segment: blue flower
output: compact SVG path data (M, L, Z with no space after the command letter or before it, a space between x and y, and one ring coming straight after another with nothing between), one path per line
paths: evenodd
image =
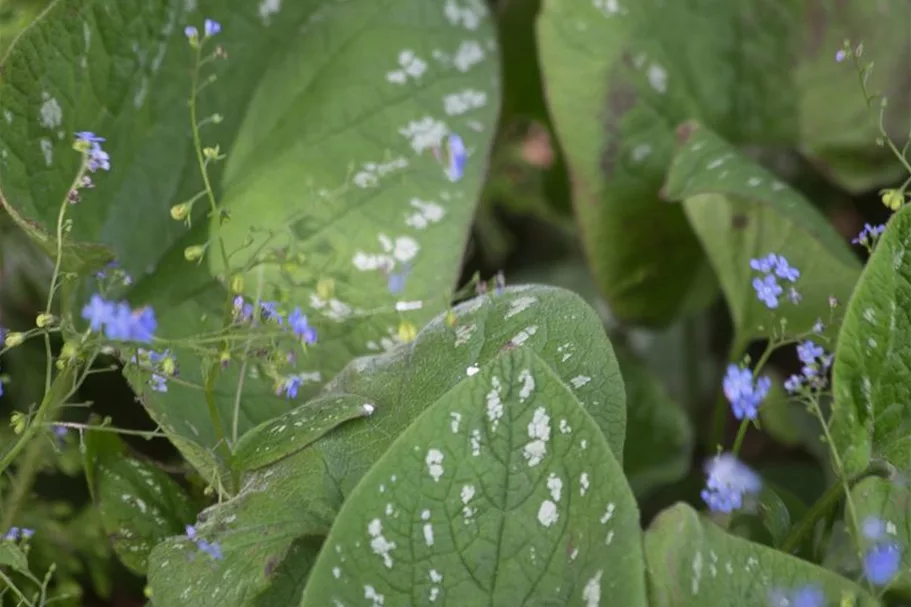
M769 274L762 278L757 277L753 279L752 284L756 292L757 296L768 308L773 309L778 307L778 297L782 294L782 289L773 275Z
M221 31L221 27L220 23L211 19L205 19L204 24L204 32L207 37L211 37L217 34Z
M767 395L771 387L771 379L764 376L757 379L754 384L753 373L749 370L730 363L723 381L723 390L726 397L731 404L734 415L738 419L756 419L758 406Z
M89 321L91 330L95 332L100 331L103 325L110 319L113 314L114 306L111 302L105 300L98 294L92 294L89 303L82 309L82 318Z
M309 325L307 316L303 314L300 307L296 307L288 318L288 323L293 333L304 340L309 345L315 343L317 338L316 331Z
M824 349L810 340L806 340L797 346L798 359L804 364L800 374L791 375L784 384L785 389L791 393L796 393L805 385L818 389L825 387L827 381L826 374L833 363L833 355L825 353Z
M825 596L821 588L815 585L808 585L796 590L792 598L791 603L792 607L824 607L825 603Z
M876 544L866 552L863 559L863 567L864 573L870 583L876 586L882 586L888 584L897 574L900 566L901 552L898 546L891 542Z
M885 225L881 224L874 226L866 222L864 227L856 237L850 242L853 244L858 244L866 246L872 246L877 238L882 235L885 229Z
M87 305L82 309L82 318L89 321L91 330L95 332L102 330L107 338L114 341L136 341L148 343L152 341L157 324L154 312L149 306L134 312L125 301L116 303L105 300L99 294L94 294Z
M723 453L708 461L705 468L708 476L706 487L701 493L702 498L713 512L730 513L742 507L744 496L757 494L761 488L761 480L759 476L730 453Z
M290 376L285 381L281 389L288 399L294 399L298 396L298 391L302 383L302 379L298 376Z
M73 133L79 142L87 144L101 143L107 140L103 137L98 136L91 132L87 131Z
M388 277L387 286L389 292L393 294L397 294L403 291L406 285L407 279L410 273L411 269L410 265L405 264L399 273L390 273Z
M157 374L153 374L151 379L149 383L152 390L157 392L164 393L168 392L167 384L167 380L164 376Z
M449 136L447 144L448 150L448 163L447 174L450 180L454 182L462 179L467 161L467 153L464 142L460 136L452 132Z
M187 537L191 540L196 540L197 536L197 531L193 525L186 525L185 529Z
M34 529L26 528L20 528L15 526L10 528L2 538L3 540L12 541L17 541L20 539L26 540L31 538L35 533Z
M187 38L192 41L198 38L198 31L196 27L192 26L186 26L184 31Z
M882 538L886 532L886 526L883 520L874 516L867 516L862 523L861 530L864 537L870 540L878 540Z
M772 253L764 257L750 260L750 268L765 275L761 277L754 277L752 284L760 300L771 309L778 308L778 299L784 290L778 282L779 279L793 283L800 277L800 271L791 266L783 256ZM800 295L795 289L789 288L788 297L794 304L799 301Z
M846 53L843 49L839 49L835 54L835 58L836 62L840 63L844 61L846 57Z
M200 551L210 556L214 560L220 560L224 558L219 545L217 542L210 543L203 539L199 539L197 542L197 546Z
M822 358L825 353L822 347L809 340L807 340L797 346L798 359L806 365L811 365L815 363L817 358Z

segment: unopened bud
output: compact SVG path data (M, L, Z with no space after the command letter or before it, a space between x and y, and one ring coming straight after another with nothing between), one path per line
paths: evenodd
M194 245L186 248L184 252L184 256L187 261L196 261L202 258L205 252L206 247L203 245Z
M334 280L331 278L323 278L318 281L316 289L318 297L323 300L328 300L334 295Z
M21 333L15 332L11 332L7 334L4 342L5 346L10 348L15 347L23 343L26 337Z
M171 216L174 220L181 221L188 217L192 209L192 204L185 202L183 203L177 204L171 207L170 212Z
M398 338L405 343L410 343L417 337L417 330L414 324L404 321L399 325L398 332Z
M904 201L904 196L900 191L892 189L886 189L881 192L882 203L888 208L896 212L902 205Z
M445 324L450 327L455 327L457 320L456 316L451 309L446 312L445 318Z
M54 316L50 314L42 313L37 316L36 321L36 326L40 328L44 328L50 326L54 324L55 320Z
M232 293L237 294L243 293L244 289L244 279L242 275L238 274L233 276L231 282L231 287Z

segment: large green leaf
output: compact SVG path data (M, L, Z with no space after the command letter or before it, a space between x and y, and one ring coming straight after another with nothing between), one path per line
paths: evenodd
M364 475L414 419L448 393L475 376L504 350L529 351L565 385L569 386L605 436L615 459L622 459L626 416L625 394L619 368L598 316L576 294L548 287L513 287L463 303L453 310L455 325L450 327L441 314L423 329L413 344L400 346L389 353L355 360L327 387L327 393L360 396L377 407L369 418L348 422L303 450L245 476L239 495L206 513L199 529L221 543L225 559L214 569L203 560L185 561L189 543L179 539L167 540L153 552L149 578L154 594L167 604L240 605L249 596L279 581L271 574L296 537L325 536L340 507ZM448 422L481 448L482 428L469 427L462 415L452 415ZM572 434L572 421L552 420L553 434ZM502 395L487 389L492 415L499 415ZM221 571L235 572L225 581Z
M838 340L833 371L833 401L831 423L834 445L841 455L845 474L851 476L862 471L873 458L884 459L903 470L911 468L911 385L907 381L911 368L911 258L908 249L911 232L911 208L905 207L893 216L864 270L846 310L842 329Z
M102 524L120 560L131 570L141 575L145 575L148 556L154 546L167 537L183 531L184 526L195 519L197 509L185 491L165 473L151 465L129 457L122 441L113 433L96 430L87 430L84 439L84 461L90 492L101 517Z
M219 77L199 95L200 118L217 112L225 119L200 129L204 145L218 145L229 154L223 172L216 164L212 182L232 220L220 232L230 253L237 253L252 228L274 248L287 247L306 261L293 275L296 285L288 298L308 311L322 338L318 358L307 362L307 396L353 357L391 342L400 317L382 269L388 264L412 264L411 277L401 297L425 304L409 318L418 326L444 307L457 276L498 108L498 75L493 30L481 0L430 6L419 0L281 3L277 2L131 2L58 0L9 52L0 92L6 123L0 136L0 190L17 218L45 242L53 230L59 206L75 174L79 157L70 148L73 130L89 129L106 136L113 167L110 174L96 175L96 187L72 210L74 239L88 252L101 243L111 248L134 275L152 273L137 282L129 298L158 310L160 337L180 340L219 328L227 292L202 268L183 261L183 248L210 240L201 202L192 231L172 220L167 209L203 188L193 154L187 103L192 55L182 28L209 15L223 24L216 41L230 56L206 66ZM150 393L134 378L146 405L190 461L208 477L220 467L211 453L219 435L200 401L200 391L175 382L167 394ZM287 403L273 395L273 386L252 376L239 383L239 370L232 368L215 384L216 402L228 440L288 410ZM464 179L451 183L433 152L450 131L463 135L470 158ZM184 343L175 350L185 382L203 384L200 357ZM289 286L273 267L246 280L251 293ZM317 297L315 286L320 278L333 279L336 292L326 300ZM233 256L231 264L242 264L254 245ZM55 66L36 78L33 65ZM223 272L215 243L210 260ZM239 384L245 388L239 403L233 397Z
M861 264L825 217L798 193L740 153L710 130L696 123L687 123L680 127L680 145L669 174L663 195L673 200L683 200L687 216L700 239L719 278L735 323L735 330L741 343L779 331L781 319L786 319L788 334L809 331L817 319L828 320L830 313L829 297L845 302L849 296L860 274ZM801 274L795 286L801 297L799 304L790 303L784 293L778 308L771 311L757 296L751 281L757 274L750 266L750 259L764 257L770 253L782 254ZM834 338L836 327L828 326L827 333Z
M776 550L729 535L716 525L700 518L698 514L685 504L678 504L659 515L645 534L645 546L651 603L655 607L702 605L736 605L743 607L789 604L771 599L790 595L802 587L814 585L825 594L825 605L848 604L858 606L875 606L880 604L859 586L836 574ZM854 602L842 603L849 598Z
M364 598L383 604L499 605L512 604L596 604L608 593L613 604L646 606L638 507L622 471L600 429L553 370L530 349L509 350L487 363L479 372L445 393L395 441L388 451L363 478L340 511L310 577L301 605L353 604ZM490 394L497 394L502 412L492 415ZM563 433L558 427L568 424L573 430ZM480 439L472 440L473 429L479 429ZM460 417L460 426L452 426L453 417Z
M705 260L680 208L666 206L658 195L674 151L674 128L688 118L700 117L736 142L779 142L793 139L796 131L794 90L789 84L793 48L788 41L800 21L797 1L773 5L758 1L719 4L702 0L668 3L652 0L636 2L546 2L538 27L545 88L558 135L566 152L574 189L574 204L593 270L615 313L621 318L662 325L686 308L705 301L714 294L706 280Z
M688 417L679 404L670 398L660 380L646 365L631 353L618 349L617 354L627 394L627 438L625 442L624 471L634 492L640 499L659 486L680 480L686 475L690 468L694 438L693 430Z
M835 53L847 36L866 45L862 63L876 59L872 92L881 89L892 96L886 126L899 143L907 137L908 90L902 83L908 66L905 55L894 52L906 42L910 6L903 0L888 0L878 3L846 3L833 0L749 0L720 3L709 0L659 0L572 2L546 1L537 27L547 100L572 176L576 214L595 275L618 316L627 320L661 323L712 293L700 284L702 258L680 209L668 209L657 195L673 154L673 131L681 121L699 119L735 145L749 144L773 161L800 148L838 182L858 189L895 179L894 163L875 145L875 111L867 109L852 65L835 63Z

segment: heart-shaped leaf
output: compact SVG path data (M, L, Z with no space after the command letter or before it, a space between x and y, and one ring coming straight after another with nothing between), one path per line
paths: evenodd
M696 123L686 123L679 128L680 145L669 174L664 193L671 200L683 200L687 217L703 245L720 281L734 319L738 339L742 345L751 339L770 335L779 330L781 320L786 318L788 334L809 331L817 320L830 318L830 296L844 302L849 297L860 273L860 263L824 216L798 193L747 158L710 130ZM771 253L783 255L801 273L794 286L800 295L799 303L788 302L787 283L775 309L771 310L759 299L752 283L759 274L750 267L750 260L764 257ZM833 338L836 330L830 326L826 330Z
M576 295L558 288L514 287L466 302L453 309L452 327L441 314L422 330L413 344L400 346L389 353L355 360L327 388L327 395L343 394L361 397L377 407L373 415L362 420L348 422L303 450L245 476L238 496L205 512L199 525L200 533L220 544L225 559L215 565L202 559L186 560L191 543L172 537L153 552L149 576L153 594L165 603L191 601L199 605L240 605L249 596L279 582L273 574L295 537L324 536L340 508L365 473L379 460L398 436L425 410L476 375L503 351L528 351L548 367L557 379L571 389L605 436L615 460L622 458L626 411L625 394L619 368L598 316ZM447 428L459 427L478 446L483 438L482 429L469 428L457 410L449 419ZM503 415L502 395L489 391L491 416ZM570 435L573 430L572 422L553 419L553 434ZM227 584L220 573L229 569L234 572Z
M125 445L115 433L98 430L87 430L84 439L84 461L87 479L92 497L101 516L101 521L117 555L128 568L140 575L145 575L149 553L158 542L184 530L185 525L195 520L197 509L183 488L158 468L127 456Z
M658 607L701 605L736 605L744 607L795 604L794 598L801 590L821 593L824 602L815 604L847 604L872 607L880 604L861 587L834 573L776 550L729 535L714 524L701 519L697 513L685 504L679 504L659 514L645 534L645 550L648 570L651 605Z
M867 264L848 305L837 345L833 374L833 403L831 423L834 445L841 455L845 474L851 476L864 470L873 458L885 459L901 469L907 470L911 461L911 386L906 380L911 370L911 260L908 249L911 230L911 208L905 207L893 216Z
M353 604L364 599L380 604L500 605L513 603L596 604L608 593L612 602L629 606L646 605L638 511L632 494L603 434L566 384L530 348L508 351L485 364L479 372L445 393L403 433L354 489L338 516L312 572L301 605Z

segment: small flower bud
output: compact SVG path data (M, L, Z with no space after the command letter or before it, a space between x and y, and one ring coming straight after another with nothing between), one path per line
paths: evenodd
M23 343L26 337L21 333L17 332L11 332L7 334L4 342L6 346L10 348L15 347Z
M37 316L36 321L36 327L43 328L53 325L55 321L54 315L42 313Z
M20 412L14 412L11 416L10 421L10 425L16 435L21 435L24 431L26 427L26 416Z
M901 207L904 202L904 196L900 191L893 189L886 189L881 191L881 196L883 204L888 208L896 212Z
M403 321L399 326L398 331L398 338L405 343L410 343L417 337L417 330L415 325L407 321Z
M231 354L227 351L222 351L219 358L222 369L227 368L230 363L231 359Z
M73 358L77 355L78 351L77 347L71 342L65 342L61 350L60 357L58 357L62 360L68 360Z
M233 276L231 282L231 287L232 293L237 294L242 294L244 290L244 279L242 275L238 274Z
M218 146L214 147L204 147L203 152L204 157L208 160L214 160L218 159L219 154L219 150Z
M206 246L202 245L194 245L186 248L184 252L184 256L187 261L196 261L202 258L206 250Z
M318 297L323 300L328 300L334 295L334 280L331 278L323 278L318 281L316 289Z
M174 220L181 221L188 217L192 209L192 204L186 202L171 206L170 212L171 216Z
M457 320L456 316L451 309L447 311L445 318L445 324L450 327L455 327Z
M176 365L173 359L169 356L164 358L161 362L161 368L164 373L169 376L173 376L176 371Z
M224 121L223 120L223 115L222 115L218 113L212 115L211 120L213 124L219 124Z

